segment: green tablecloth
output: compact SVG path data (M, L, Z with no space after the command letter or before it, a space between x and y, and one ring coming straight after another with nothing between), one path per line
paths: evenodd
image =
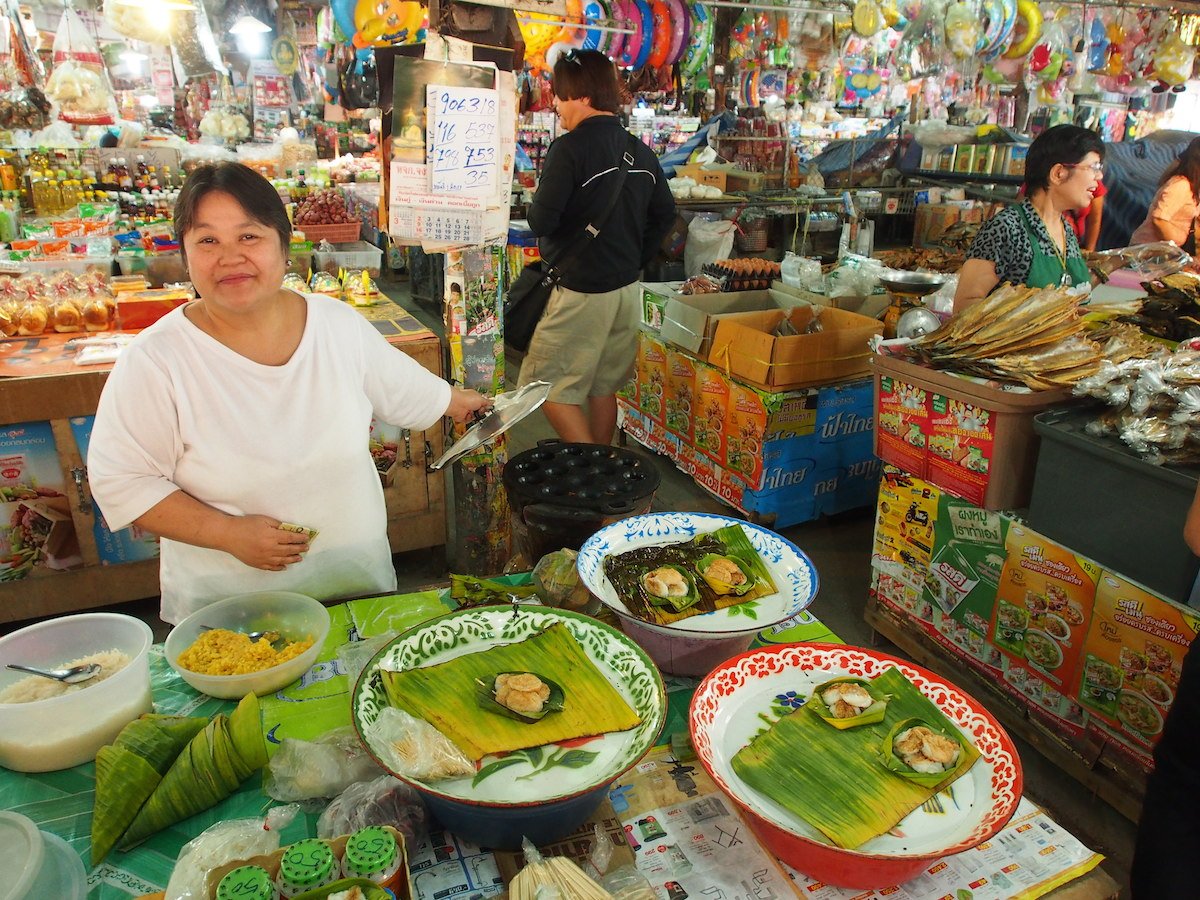
M214 823L232 819L261 817L274 802L261 791L261 777L255 774L236 794L213 808L164 831L128 853L113 852L107 861L94 869L89 866L91 817L94 800L94 767L91 763L68 770L41 774L20 774L0 768L0 807L26 815L45 830L63 837L80 855L89 871L89 900L123 900L164 889L181 846ZM309 739L350 722L349 692L352 686L338 657L338 649L347 643L395 633L453 608L445 590L356 600L331 608L331 632L314 666L300 681L279 693L262 699L264 733L274 745L286 738ZM150 666L155 709L159 713L208 716L233 709L233 703L210 698L193 690L166 664L160 644L151 649ZM805 612L785 628L768 629L759 636L761 642L820 641L841 643L821 622ZM667 677L669 708L662 741L687 730L687 709L696 680ZM281 832L283 844L315 835L316 815L301 815Z

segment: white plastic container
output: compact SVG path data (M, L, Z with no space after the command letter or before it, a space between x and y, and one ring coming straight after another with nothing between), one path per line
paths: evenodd
M205 606L180 622L169 634L164 645L164 655L168 663L187 683L200 692L222 699L239 699L252 692L259 696L276 691L301 678L316 661L330 629L330 614L319 601L301 594L279 591L266 591L234 596ZM297 641L311 637L315 642L308 650L281 664L255 672L235 675L206 675L178 666L178 658L200 635L204 627L225 629L237 632L278 631L284 640Z
M148 654L153 638L151 628L139 619L115 613L91 613L58 618L32 625L0 638L0 691L30 675L3 668L9 663L19 663L48 670L100 651L117 650L130 656L130 663L112 676L74 692L33 702L0 704L0 765L17 771L40 772L62 770L93 760L99 748L112 742L127 723L152 709Z
M362 240L348 243L333 244L334 251L315 250L315 269L337 275L340 270L350 271L366 269L371 278L379 278L384 251L372 244Z
M0 900L85 900L87 892L86 873L81 859L62 838L48 832L40 831L30 819L17 813L0 810Z

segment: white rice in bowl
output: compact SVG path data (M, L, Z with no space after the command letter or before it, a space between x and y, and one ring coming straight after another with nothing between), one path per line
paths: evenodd
M126 653L113 649L92 654L57 666L44 668L71 668L84 665L97 664L101 667L99 672L91 679L82 683L70 685L42 676L30 675L12 684L0 692L0 703L9 704L34 702L48 699L88 688L119 672L131 662L132 658Z

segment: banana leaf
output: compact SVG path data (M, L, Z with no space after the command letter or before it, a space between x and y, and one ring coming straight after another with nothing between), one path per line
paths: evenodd
M142 716L125 726L113 744L100 748L95 761L95 799L91 830L91 856L93 866L103 861L155 789L180 753L209 720L199 717L176 717L150 714Z
M955 780L962 773L958 770L970 767L978 756L978 752L963 736L957 729L946 730L919 718L908 718L894 724L885 739L881 752L881 760L888 769L909 780L936 789ZM950 770L937 773L922 773L916 771L904 763L893 751L894 742L900 733L912 727L923 725L958 742L961 747L959 758ZM970 755L974 750L974 758Z
M432 724L474 761L490 755L632 728L641 723L638 715L617 692L562 623L557 623L525 640L466 655L441 663L398 672L380 672L390 704ZM532 723L503 718L477 706L476 684L500 672L533 672L560 685L564 694L562 711Z
M566 694L558 683L534 673L496 673L495 675L476 680L476 701L481 708L503 716L527 723L539 721L550 713L561 712ZM549 695L538 712L520 712L502 704L496 698L495 681L501 674L535 674L549 689Z
M823 720L837 729L842 730L880 722L884 719L888 697L880 691L871 680L854 677L841 677L826 682L815 688L804 706ZM822 700L822 694L827 688L836 683L852 683L864 686L874 702L861 713L853 718L837 718Z
M604 559L604 570L617 593L630 611L645 621L665 625L693 616L741 604L775 593L777 589L766 566L741 526L731 525L681 542L637 548ZM698 576L692 579L699 600L681 609L650 594L641 582L644 575L661 566L675 566ZM747 584L732 592L727 585L709 582L704 576L705 563L720 555L736 561L747 577Z
M733 769L745 783L823 833L834 845L852 850L895 827L905 816L967 772L980 755L958 730L898 669L890 669L872 681L875 689L890 696L882 721L849 730L830 729L818 716L802 708L782 718L740 750L732 760ZM937 787L916 783L884 767L880 753L894 725L910 718L920 718L947 734L958 735L965 745L959 766Z
M120 839L118 846L126 851L167 827L214 806L233 794L250 774L266 762L266 748L260 725L258 699L252 694L244 697L230 718L221 713L206 723L179 754Z

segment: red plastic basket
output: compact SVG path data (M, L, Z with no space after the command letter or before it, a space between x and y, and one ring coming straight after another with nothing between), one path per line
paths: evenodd
M308 240L317 243L324 240L334 243L344 243L356 241L360 238L361 222L319 225L294 226L294 230L303 233Z

